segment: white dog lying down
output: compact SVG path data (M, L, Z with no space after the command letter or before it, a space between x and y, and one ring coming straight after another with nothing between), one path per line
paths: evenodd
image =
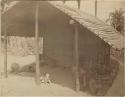
M51 84L50 76L47 72L45 75L46 76L41 76L40 79L41 84L42 83L46 83Z

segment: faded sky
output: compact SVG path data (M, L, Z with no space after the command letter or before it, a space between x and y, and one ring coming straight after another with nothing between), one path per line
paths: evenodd
M96 5L98 5L97 16L104 21L108 18L109 14L109 12L111 12L115 10L116 9L118 9L123 8L125 11L125 0L98 0L98 4ZM81 0L81 8L80 9L84 11L93 15L94 15L95 11L94 8L95 10L95 2L94 1L96 0ZM67 0L66 5L68 5L72 7L77 7L77 2L75 1L68 1Z

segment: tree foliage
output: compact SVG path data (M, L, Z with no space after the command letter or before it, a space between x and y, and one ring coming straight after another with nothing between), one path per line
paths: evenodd
M4 10L5 4L8 4L8 1L6 0L1 0L1 6L2 10Z
M105 21L108 22L109 22L112 27L113 27L118 31L123 34L124 32L124 12L122 8L120 9L118 9L113 12L112 12L109 14L109 18Z

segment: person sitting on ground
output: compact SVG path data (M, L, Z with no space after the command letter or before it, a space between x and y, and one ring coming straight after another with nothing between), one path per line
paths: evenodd
M41 84L42 83L46 83L51 84L50 76L47 72L45 75L46 76L41 76L40 79Z

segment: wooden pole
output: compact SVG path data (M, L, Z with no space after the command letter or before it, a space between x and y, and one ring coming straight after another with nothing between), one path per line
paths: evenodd
M1 43L2 34L1 23L2 25L1 21L2 13L2 7L0 5L0 56L2 53L2 41ZM1 0L0 0L0 4L1 4Z
M97 17L97 0L95 0L95 17Z
M78 92L80 89L79 74L79 56L78 43L78 35L79 31L78 33L78 28L77 24L74 24L75 34L74 38L75 42L74 40L75 43L74 44L75 48L74 46L75 50L75 70L76 84L76 91Z
M81 1L82 0L77 0L78 5L78 9L80 9Z
M65 4L66 0L63 0L63 4Z
M7 27L6 22L6 17L4 15L4 77L7 78L8 77L7 72L7 30L6 25Z
M39 31L38 28L39 30L38 25L39 27L38 22L39 21L38 18L39 20L38 14L39 16L38 12L39 14L39 3L40 2L36 1L36 5L35 18L35 42L36 46L35 44L36 48L36 84L38 84L39 86L40 82L40 66L39 53Z

